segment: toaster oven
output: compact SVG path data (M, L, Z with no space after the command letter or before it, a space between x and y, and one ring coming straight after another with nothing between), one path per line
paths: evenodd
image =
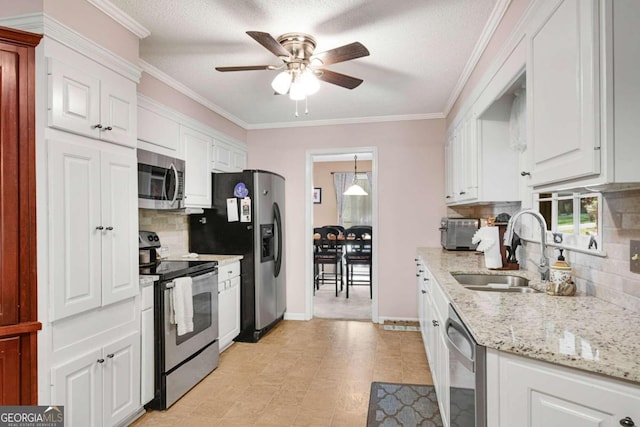
M441 244L444 249L451 250L476 250L477 244L472 244L472 239L479 227L480 220L476 218L442 218L439 229L441 233Z

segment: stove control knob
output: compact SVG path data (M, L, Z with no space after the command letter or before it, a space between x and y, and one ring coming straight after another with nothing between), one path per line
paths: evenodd
M150 234L147 238L148 240L152 242L153 240L153 236L151 235Z

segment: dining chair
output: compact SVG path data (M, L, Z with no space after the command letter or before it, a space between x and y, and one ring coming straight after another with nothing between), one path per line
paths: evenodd
M372 230L367 227L354 226L345 230L346 251L344 256L346 264L346 297L349 298L349 287L357 283L365 283L369 285L370 291L370 298L372 298ZM368 267L368 280L359 280L354 278L354 265L364 265Z
M334 265L334 269L335 292L336 297L344 289L342 263L343 248L342 250L343 242L340 238L340 231L332 227L322 227L318 228L314 228L314 296L316 290L319 289L320 283L324 283L326 275L324 271L324 265ZM340 287L338 287L338 281L340 281Z

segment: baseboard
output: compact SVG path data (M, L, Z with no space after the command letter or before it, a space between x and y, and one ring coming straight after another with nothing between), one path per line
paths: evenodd
M287 320L305 321L310 319L307 319L305 313L296 313L286 312L284 315L284 319Z

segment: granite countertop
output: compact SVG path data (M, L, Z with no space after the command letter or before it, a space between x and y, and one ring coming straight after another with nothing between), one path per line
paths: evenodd
M484 257L479 252L451 252L438 248L418 248L418 253L444 291L478 343L487 347L561 365L630 381L640 384L640 314L590 296L575 296L571 297L549 296L543 292L526 294L474 291L463 288L450 273L455 272L466 272L492 274L513 274L531 279L528 286L544 290L538 274L522 270L501 271L489 270L484 267Z
M197 260L204 261L218 261L218 266L222 266L243 259L243 255L228 255L206 254L198 254L198 257L178 256L168 256L166 260L173 261Z

